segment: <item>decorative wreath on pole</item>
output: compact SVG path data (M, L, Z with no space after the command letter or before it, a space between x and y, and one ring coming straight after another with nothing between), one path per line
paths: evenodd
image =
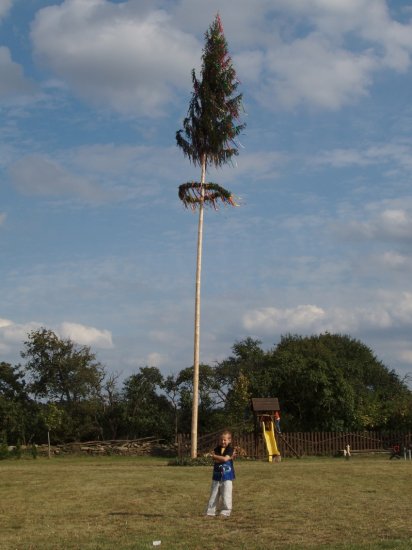
M224 206L230 205L233 206L237 206L232 193L215 183L206 183L202 184L197 182L188 182L179 186L179 190L178 194L180 199L186 208L196 209L198 205L202 202L206 205L212 207L216 210L218 209L218 202L221 201ZM203 190L203 198L202 195L202 188Z

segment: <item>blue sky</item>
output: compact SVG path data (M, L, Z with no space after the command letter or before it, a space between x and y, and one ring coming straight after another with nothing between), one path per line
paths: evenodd
M229 188L240 200L240 207L206 212L202 280L201 361L212 364L228 356L235 341L250 336L261 340L265 349L277 343L282 334L312 335L327 331L347 334L369 345L380 360L403 376L412 371L412 100L412 2L373 0L207 0L63 0L0 0L0 293L0 359L17 363L28 331L44 326L91 348L108 370L127 376L146 365L156 366L166 375L191 365L193 356L194 285L197 215L184 209L177 196L178 184L200 177L175 145L175 131L181 128L191 94L191 69L199 69L205 31L219 10L244 97L246 127L236 164L208 174L208 179Z

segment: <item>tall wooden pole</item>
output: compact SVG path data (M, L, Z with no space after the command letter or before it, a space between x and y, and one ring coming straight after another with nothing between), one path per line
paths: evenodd
M201 280L202 258L203 227L204 211L204 187L206 172L206 155L203 155L201 163L201 198L199 206L198 234L197 247L196 281L195 290L195 309L194 332L194 354L193 389L192 416L191 435L191 458L197 458L198 426L199 390L200 338L200 294Z

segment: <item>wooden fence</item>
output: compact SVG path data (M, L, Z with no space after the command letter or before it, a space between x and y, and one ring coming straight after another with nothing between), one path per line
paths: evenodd
M279 450L282 457L305 456L333 456L339 454L349 444L353 453L374 453L389 451L395 444L409 448L412 444L412 432L382 432L290 432L276 435ZM265 445L261 433L238 433L234 432L233 443L237 450L238 455L250 458L262 459L267 457ZM198 455L201 456L208 453L218 444L219 432L203 435L198 438ZM190 434L178 434L178 454L180 458L190 456Z

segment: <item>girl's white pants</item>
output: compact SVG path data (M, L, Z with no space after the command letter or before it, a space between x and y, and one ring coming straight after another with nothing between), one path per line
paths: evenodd
M232 480L222 481L214 481L213 479L212 483L211 492L206 512L206 515L215 516L219 511L221 516L230 516L232 509Z

